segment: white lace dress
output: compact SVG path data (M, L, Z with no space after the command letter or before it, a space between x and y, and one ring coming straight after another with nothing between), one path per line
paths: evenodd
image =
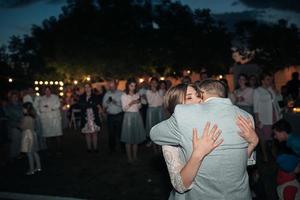
M188 191L189 190L193 187L193 184L188 188L185 187L182 180L180 173L185 164L185 163L180 147L176 146L171 146L163 145L162 148L163 154L167 167L172 185L174 188L170 195L169 200L174 200L185 199L184 196L184 192Z

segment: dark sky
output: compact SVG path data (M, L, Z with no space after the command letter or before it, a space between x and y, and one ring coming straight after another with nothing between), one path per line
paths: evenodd
M274 22L281 18L287 19L289 22L297 24L300 28L300 0L181 0L182 4L187 4L193 8L209 8L216 17L232 23L242 19L256 19L270 22ZM58 16L62 7L66 2L66 0L0 0L0 45L6 43L11 35L21 35L30 33L30 28L33 23L39 25L46 18L53 16Z

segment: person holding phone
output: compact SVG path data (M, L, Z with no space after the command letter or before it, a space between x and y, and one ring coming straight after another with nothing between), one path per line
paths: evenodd
M141 104L140 97L136 90L137 84L135 78L131 78L127 80L126 86L125 93L123 93L121 98L123 111L125 112L122 127L121 141L125 143L128 162L129 164L137 160L138 144L142 143L146 138L146 134L144 129L143 122L139 109L141 108Z

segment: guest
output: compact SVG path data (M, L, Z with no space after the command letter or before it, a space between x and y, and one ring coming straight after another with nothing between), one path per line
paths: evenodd
M266 162L268 161L267 146L271 148L272 140L272 136L271 138L272 130L272 124L279 120L279 114L275 108L276 108L275 103L276 103L274 94L271 90L272 79L271 75L267 73L263 73L260 78L261 84L261 86L254 90L254 95L253 99L254 111L256 123L256 127L258 131L260 139L260 144L263 156L263 160Z
M284 154L283 154L278 156L276 161L279 168L278 172L277 173L277 192L279 199L280 200L299 200L300 198L300 185L296 178L297 174L299 174L300 172L300 159L297 157L292 155Z
M294 72L293 74L292 72L292 77L290 81L288 81L286 85L287 85L287 91L288 95L292 95L291 96L295 101L298 97L299 98L300 83L299 76L299 72Z
M259 85L258 82L256 75L250 75L249 78L249 87L253 89L256 89L258 86Z
M272 127L274 134L274 138L281 144L278 146L282 147L279 149L279 153L291 154L295 154L299 156L300 156L300 134L294 133L292 132L292 128L289 122L284 119L280 119L282 120L277 121Z
M248 84L248 80L247 75L243 74L240 74L238 77L238 88L234 91L235 99L236 99L235 104L240 108L244 110L253 115L253 94L254 90L246 85Z
M146 93L147 100L148 104L148 107L146 119L146 129L147 137L149 137L149 134L152 127L157 124L163 120L164 120L164 111L162 105L163 107L163 96L160 95L159 90L159 82L157 78L153 77L150 82L150 88ZM147 146L151 146L151 142L150 141L147 145ZM156 152L157 149L154 147Z
M38 145L40 150L44 150L47 149L45 138L43 137L42 128L40 116L39 105L40 101L40 97L36 95L33 89L34 88L29 88L26 90L26 94L23 98L23 103L29 102L32 103L33 106L36 113L35 118L35 132L37 135Z
M21 103L19 100L19 95L16 91L12 91L9 96L10 101L9 102L4 108L4 112L6 117L7 117L8 134L8 138L10 142L9 157L9 158L12 162L20 153L20 149L22 137L22 134L19 127L21 121L23 116L22 107Z
M168 88L167 87L167 82L164 80L160 80L159 83L159 92L161 96L164 96Z
M209 78L207 70L204 68L202 68L200 72L200 81L201 81L205 80Z
M192 82L191 78L188 76L184 76L181 81L181 83L186 84L191 84Z
M62 120L60 108L60 101L58 96L54 94L52 94L50 87L46 87L45 90L45 95L41 97L39 108L43 135L46 139L47 145L49 148L53 147L52 151L59 155L62 153L61 135L62 136L63 135L62 126ZM54 150L53 145L55 143L56 143L56 147ZM53 143L52 145L49 143Z
M35 119L36 113L34 109L32 104L29 102L27 102L23 104L23 110L24 116L21 122L20 129L21 127L22 133L22 140L21 151L27 154L29 166L29 170L27 171L26 175L32 175L36 172L37 172L41 171L41 167L40 158L38 152L39 149L38 146L37 136L35 132Z
M80 96L79 101L79 105L81 109L81 123L82 127L81 131L85 136L87 148L87 150L89 153L93 150L94 152L98 152L98 133L100 130L100 123L99 112L100 104L99 100L96 95L92 92L92 88L91 84L85 84L84 88L85 90L84 94Z
M110 153L112 153L116 151L116 141L120 142L121 129L123 118L123 114L121 100L122 92L118 90L117 89L117 84L115 80L111 79L110 78L107 82L107 86L108 90L104 96L102 105L107 114L108 135L109 137L109 147ZM120 147L122 151L123 149L123 145Z
M138 144L142 143L146 139L146 135L141 115L140 116L139 110L141 106L140 97L136 90L137 84L134 78L127 79L125 93L123 93L121 98L123 111L125 112L123 120L122 128L121 141L125 143L127 157L129 164L137 160Z

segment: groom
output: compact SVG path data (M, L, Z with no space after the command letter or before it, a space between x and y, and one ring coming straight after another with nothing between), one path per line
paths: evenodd
M236 123L238 115L252 119L251 115L233 105L230 100L226 96L226 89L220 81L208 79L203 81L200 85L200 92L204 103L191 105L178 105L173 115L169 119L162 122L152 128L150 134L151 138L156 144L163 145L173 145L182 147L186 162L189 158L193 150L192 139L193 128L197 128L201 132L208 121L212 124L217 124L218 128L222 131L222 135L224 140L222 144L205 157L193 183L193 188L185 194L185 199L224 200L250 200L251 198L247 171L246 171L248 155L254 149L257 144L250 145L239 134L240 130Z

